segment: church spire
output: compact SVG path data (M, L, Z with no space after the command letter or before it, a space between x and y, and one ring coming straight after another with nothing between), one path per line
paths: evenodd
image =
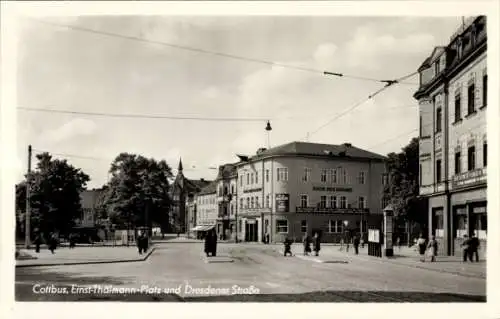
M182 159L180 157L178 168L178 172L182 173L183 169L182 163Z

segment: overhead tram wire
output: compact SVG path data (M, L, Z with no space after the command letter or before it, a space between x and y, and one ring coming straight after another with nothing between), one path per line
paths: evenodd
M366 98L358 102L348 109L342 112L312 132L308 132L306 136L302 139L309 139L310 136L318 132L325 127L329 125L336 120L351 112L352 111L369 100L373 98L395 84L399 84L401 80L407 79L419 73L417 72L413 72L409 74L394 80L382 80L386 83L383 87L371 94Z
M159 45L176 49L206 54L243 61L263 64L312 73L326 75L331 75L342 78L348 78L358 80L382 83L387 83L387 81L374 78L351 75L337 72L333 72L287 64L246 57L203 49L156 40L150 40L137 36L125 35L104 31L91 29L83 27L51 22L30 17L28 19L43 24L63 28L67 28L71 30L96 34L110 37L114 37L151 44ZM402 82L401 84L417 85L417 83Z

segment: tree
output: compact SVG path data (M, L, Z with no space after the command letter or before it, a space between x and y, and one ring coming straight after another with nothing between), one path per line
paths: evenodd
M90 180L89 176L80 169L74 167L65 160L52 159L49 153L43 153L36 156L38 163L36 169L31 173L30 182L31 230L38 229L45 234L52 232L58 232L64 235L68 233L74 224L74 220L80 217L82 212L80 197L80 193L86 188L86 183ZM26 199L26 180L16 186L16 211L19 223L24 222Z
M425 199L418 197L419 193L419 142L418 138L413 138L408 145L404 147L400 153L392 153L388 154L387 168L389 180L384 189L384 197L393 207L396 219L401 223L407 222L416 223L424 228L427 223L427 203Z
M153 222L160 224L163 229L168 222L168 217L167 213L170 207L171 201L168 191L169 187L169 183L168 179L172 177L171 169L164 160L158 161L146 158L140 155L121 153L116 158L111 165L109 173L113 175L107 187L102 210L106 211L112 223L122 226L146 226L151 227Z

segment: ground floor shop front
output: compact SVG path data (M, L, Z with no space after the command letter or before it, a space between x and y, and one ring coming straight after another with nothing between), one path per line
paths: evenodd
M462 251L461 246L464 240L464 235L470 236L477 236L480 241L480 257L486 258L487 234L487 197L486 186L481 188L458 190L429 197L429 237L434 235L439 244L441 254L448 255L461 255Z
M238 237L241 241L250 242L262 242L281 243L287 238L296 242L300 242L306 232L310 237L317 233L321 236L321 241L327 243L338 243L342 240L349 240L356 234L362 234L364 238L367 236L367 223L368 215L366 212L358 213L334 213L324 214L291 212L278 214L264 213L259 215L247 216L243 216L238 219Z

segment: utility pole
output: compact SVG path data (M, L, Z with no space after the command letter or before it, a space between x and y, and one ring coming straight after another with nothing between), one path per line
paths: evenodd
M30 245L31 241L30 237L31 229L31 222L30 224L31 218L30 192L31 182L31 168L32 148L30 144L28 147L28 160L26 188L26 198L25 227L25 248L28 249Z

